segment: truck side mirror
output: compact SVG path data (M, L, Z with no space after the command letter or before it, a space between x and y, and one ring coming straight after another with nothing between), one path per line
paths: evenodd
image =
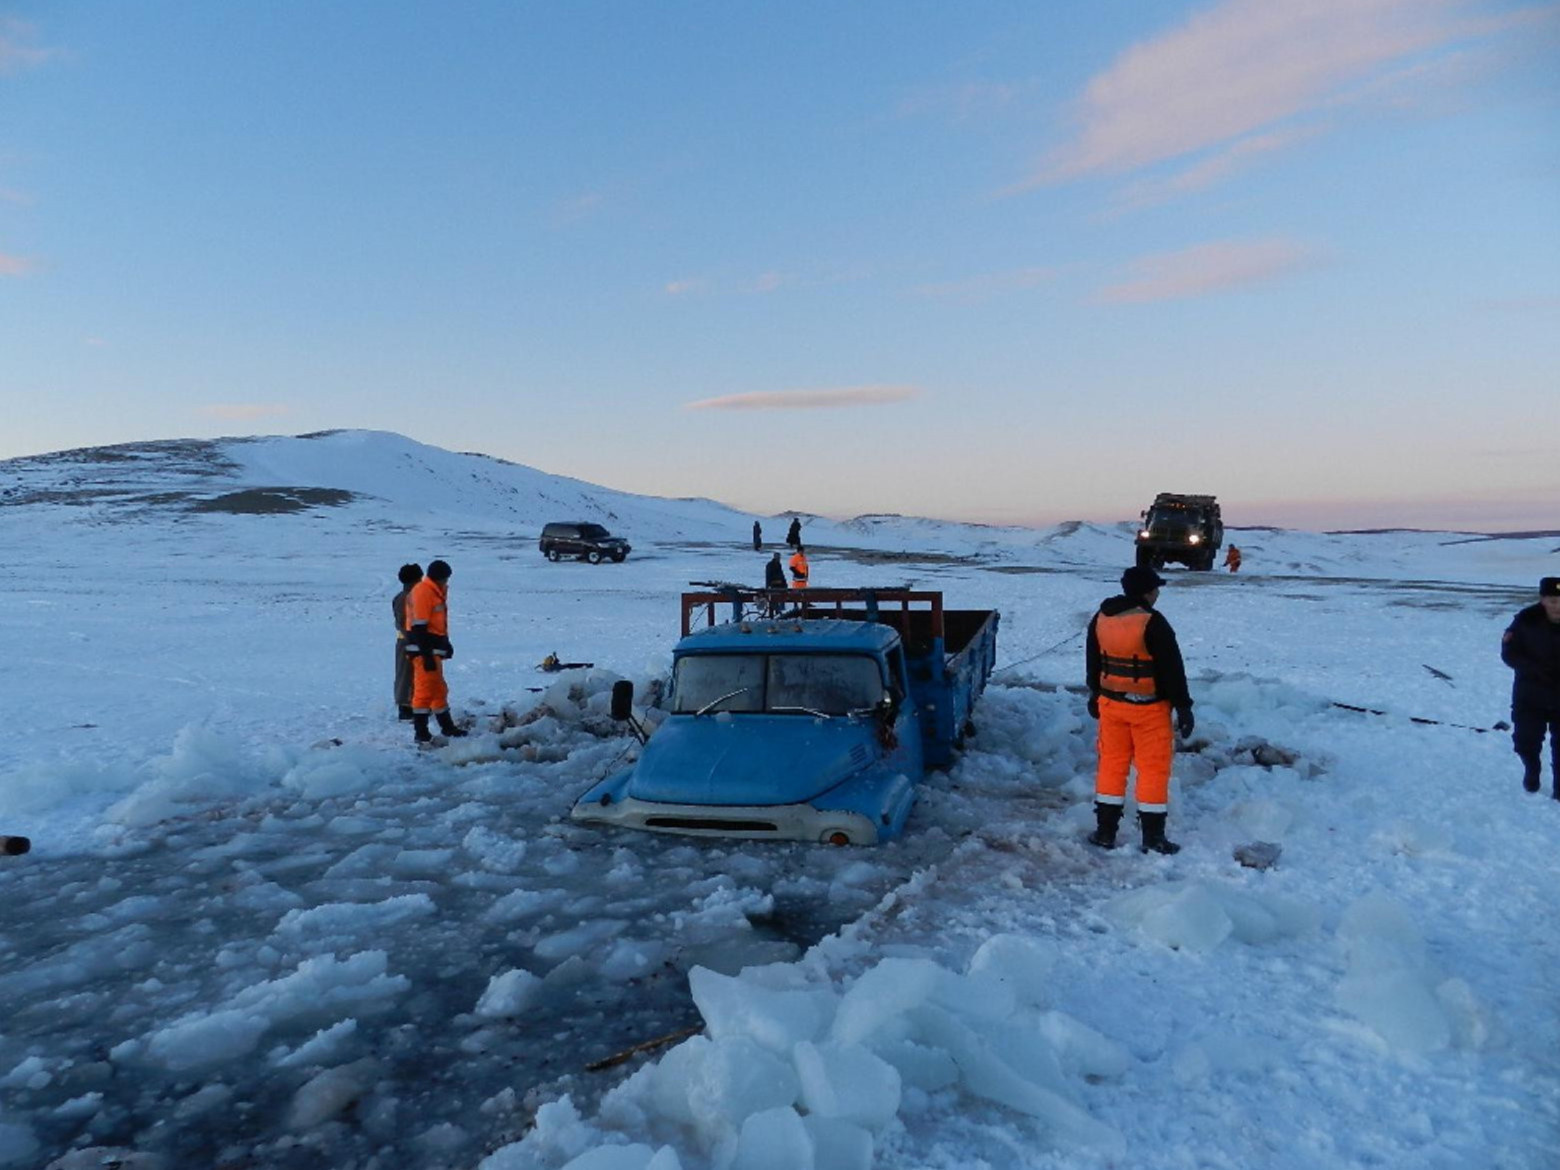
M622 679L615 682L612 687L611 696L610 714L612 719L620 722L630 720L632 713L634 686L631 680Z

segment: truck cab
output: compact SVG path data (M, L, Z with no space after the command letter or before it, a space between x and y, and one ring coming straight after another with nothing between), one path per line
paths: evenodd
M997 614L978 610L982 621L961 623L979 636L950 656L940 594L918 595L936 601L936 612L913 610L906 591L812 590L782 617L747 616L739 596L715 598L733 603L737 617L714 623L712 595L684 594L685 635L674 650L669 712L633 767L606 778L579 798L572 819L664 832L859 844L891 839L901 832L928 764L945 763L969 727L969 710L991 670ZM690 630L690 614L708 604L712 625ZM746 590L749 604L774 599ZM899 613L886 609L890 598L904 601ZM864 603L860 610L845 608L846 599Z

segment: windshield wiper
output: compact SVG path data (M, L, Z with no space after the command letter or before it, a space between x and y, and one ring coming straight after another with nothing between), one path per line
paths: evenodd
M717 697L693 713L695 718L705 714L722 702L755 689L757 684L750 684Z

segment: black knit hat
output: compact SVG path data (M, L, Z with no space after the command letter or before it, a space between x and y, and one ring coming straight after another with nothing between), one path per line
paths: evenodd
M1560 577L1543 577L1539 583L1539 597L1560 596Z
M1133 566L1124 571L1121 578L1121 586L1124 594L1129 597L1142 597L1164 585L1164 580L1152 569L1140 566Z
M413 585L422 579L423 571L420 566L414 563L408 563L402 565L398 572L398 581L404 585Z
M437 581L448 580L452 574L452 570L449 564L440 558L429 563L427 570L427 576Z

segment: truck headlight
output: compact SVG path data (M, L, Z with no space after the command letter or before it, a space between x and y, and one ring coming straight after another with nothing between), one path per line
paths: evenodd
M1193 545L1201 543L1202 537L1198 534L1194 533L1189 536L1189 543Z
M1139 531L1138 536L1145 539L1150 537L1150 531L1147 529L1143 529Z

